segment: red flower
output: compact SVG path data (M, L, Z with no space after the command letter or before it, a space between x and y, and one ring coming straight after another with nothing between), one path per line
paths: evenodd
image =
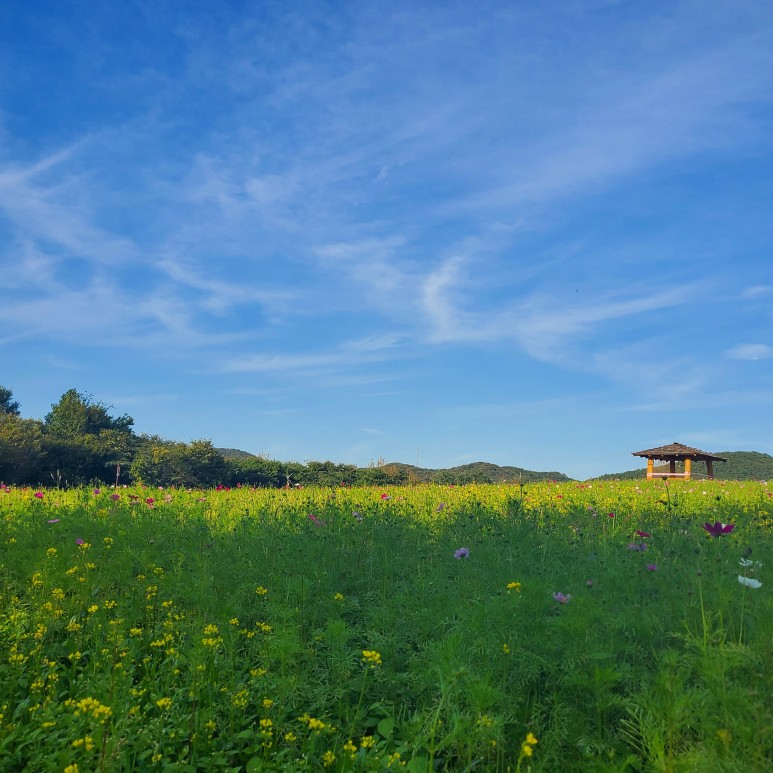
M734 530L735 526L734 524L725 524L717 521L713 524L707 522L702 527L713 537L719 537L730 533Z
M652 535L644 531L638 530L636 530L635 534L640 537L643 538L648 538Z

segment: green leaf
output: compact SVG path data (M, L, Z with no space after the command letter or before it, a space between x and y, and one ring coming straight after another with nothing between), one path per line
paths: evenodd
M394 727L394 718L388 717L383 719L378 723L377 728L382 737L387 738L390 736Z

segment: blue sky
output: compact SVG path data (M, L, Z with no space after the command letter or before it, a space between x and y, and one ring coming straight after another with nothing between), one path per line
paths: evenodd
M329 460L363 465L379 458L439 468L480 460L584 477L641 466L630 452L676 441L712 451L773 449L773 5L761 2L556 0L552 2L222 2L5 0L0 11L0 382L13 389L25 416L42 418L63 392L73 387L134 417L136 430L183 441L199 438L284 460Z

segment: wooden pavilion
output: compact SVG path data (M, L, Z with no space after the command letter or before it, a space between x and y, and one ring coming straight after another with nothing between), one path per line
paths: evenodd
M692 475L692 461L698 461L705 462L708 478L713 478L713 461L719 461L726 462L726 459L695 448L689 447L679 443L672 444L660 447L631 453L635 456L647 458L647 479L658 478L675 478L690 479ZM669 467L668 471L661 470L655 471L654 463L656 459L668 463ZM684 472L676 472L676 462L683 462Z

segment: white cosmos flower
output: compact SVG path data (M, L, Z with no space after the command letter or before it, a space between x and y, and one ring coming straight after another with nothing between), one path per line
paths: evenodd
M759 568L763 567L763 563L759 561L753 561L750 559L742 558L738 561L740 565L745 568L749 568L753 566Z
M762 584L761 582L755 579L739 575L737 580L743 585L752 588L760 588Z

